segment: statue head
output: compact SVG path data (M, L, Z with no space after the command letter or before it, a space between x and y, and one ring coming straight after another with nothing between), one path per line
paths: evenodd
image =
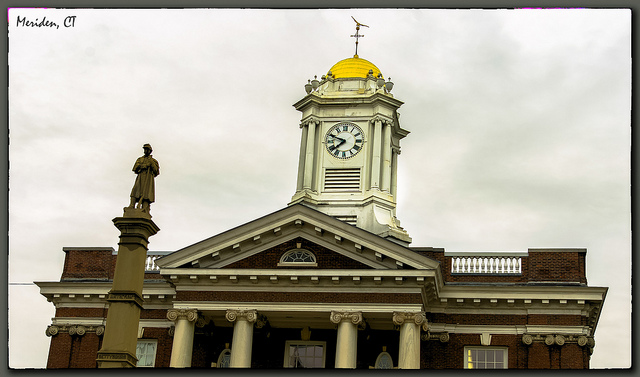
M144 144L143 146L143 150L144 150L146 155L150 154L152 152L152 148L150 144Z

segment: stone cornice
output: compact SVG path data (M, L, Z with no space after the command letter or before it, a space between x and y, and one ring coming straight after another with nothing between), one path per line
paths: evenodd
M61 282L38 282L34 283L40 288L40 293L56 305L84 307L93 307L104 305L108 296L109 292L112 287L112 281L106 281L96 282L90 281L65 281ZM174 287L169 283L165 281L157 281L153 282L145 281L142 294L145 306L157 304L169 304L175 297L176 292Z
M376 102L381 102L393 107L395 110L405 103L401 101L381 93L376 92L374 94L366 96L319 96L312 93L304 97L293 105L297 110L301 111L308 106L312 104L323 105L342 105L365 104L372 104Z

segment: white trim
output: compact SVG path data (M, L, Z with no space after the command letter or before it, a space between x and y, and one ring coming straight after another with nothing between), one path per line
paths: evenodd
M55 317L51 319L53 325L74 325L95 326L106 325L106 318L92 317Z
M186 309L188 308L201 310L224 311L231 309L282 312L324 312L329 313L332 311L359 311L373 313L391 313L395 311L423 311L423 304L391 304L385 303L373 304L345 303L341 304L333 303L311 303L289 302L277 302L267 303L249 302L245 303L235 302L186 301L174 302L174 309Z
M220 286L214 284L210 285L201 285L177 286L177 291L198 292L205 292L209 291L220 292L226 292L230 291L235 292L305 292L340 293L388 293L395 294L399 293L408 294L420 294L422 290L422 286L407 283L400 285L390 281L389 284L379 285L361 283L359 285L351 279L346 281L340 279L339 284L323 285L315 284L310 280L302 281L298 278L298 283L291 283L289 278L281 278L282 280L273 281L266 285L257 284L249 285L238 283L234 285Z
M281 257L276 266L296 266L317 267L317 259L314 253L306 249L300 248L295 248L285 252ZM311 262L285 262L284 260L292 254L301 252L310 256L313 261Z
M496 257L527 257L529 254L525 251L464 251L444 251L444 257L487 257L491 256Z
M429 331L436 333L446 332L452 334L479 334L486 333L504 335L521 335L526 333L535 334L562 333L560 334L582 334L587 335L589 332L589 326L569 326L547 325L467 325L438 323L429 323Z

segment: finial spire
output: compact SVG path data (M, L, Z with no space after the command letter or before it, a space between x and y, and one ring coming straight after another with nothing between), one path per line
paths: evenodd
M353 35L350 36L356 38L355 47L355 53L354 58L357 58L358 56L357 50L358 46L358 38L360 37L364 37L364 35L360 35L359 32L360 26L368 27L370 27L366 25L358 22L353 16L351 16L352 18L356 23L356 33Z

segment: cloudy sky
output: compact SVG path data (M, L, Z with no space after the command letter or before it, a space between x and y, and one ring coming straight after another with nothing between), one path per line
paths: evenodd
M627 367L631 363L630 314L630 192L631 12L626 10L205 10L136 10L10 9L9 14L10 238L9 275L10 367L45 367L50 339L43 334L55 311L31 282L60 280L66 246L117 246L119 233L110 220L121 215L135 177L130 168L149 142L161 167L152 214L161 231L151 239L150 250L176 250L286 206L295 189L300 136L300 115L291 105L305 95L304 84L354 53L352 16L371 27L362 29L358 55L372 62L395 83L393 94L402 101L400 124L412 133L403 140L399 166L398 216L416 246L444 247L448 251L522 251L536 247L587 247L588 285L610 287L598 327L592 368ZM19 18L55 21L59 28L17 26Z

